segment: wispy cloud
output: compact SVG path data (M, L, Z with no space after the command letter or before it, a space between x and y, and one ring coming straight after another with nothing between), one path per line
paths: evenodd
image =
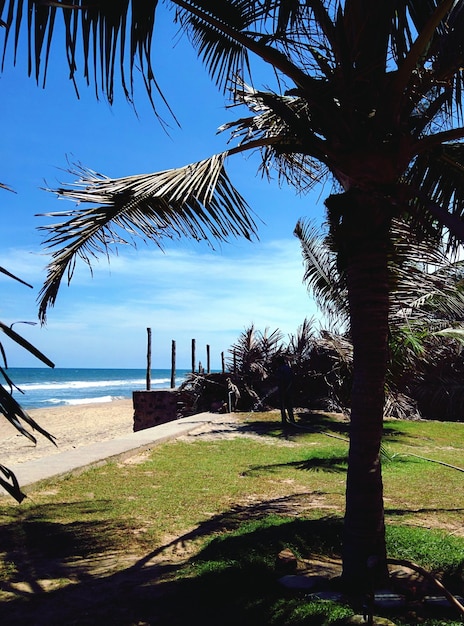
M227 350L243 330L252 323L261 330L279 328L286 335L294 333L305 317L311 317L317 313L302 281L303 268L297 240L288 239L253 245L229 254L208 252L196 252L191 249L175 249L163 254L156 250L144 250L125 252L111 259L110 267L100 261L92 279L85 267L79 270L69 288L63 286L55 308L51 309L45 334L45 341L57 362L67 366L75 364L85 365L85 360L105 366L109 364L124 366L144 363L146 327L152 328L156 343L155 353L162 362L159 367L169 363L172 339L178 343L179 366L189 367L191 338L195 338L200 346L209 345L217 367L221 351Z

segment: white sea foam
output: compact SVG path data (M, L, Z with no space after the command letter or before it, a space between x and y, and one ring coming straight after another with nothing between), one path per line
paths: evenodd
M141 369L136 370L110 369L106 370L90 369L86 370L61 368L51 371L45 368L19 368L10 375L20 391L25 392L17 396L18 400L24 408L36 408L50 406L86 404L96 402L109 402L116 399L131 399L133 391L146 389L146 372ZM152 390L170 387L170 370L152 370L150 381ZM176 371L176 385L180 384L185 378L187 370ZM15 390L14 396L20 393Z
M109 396L103 396L92 398L83 398L64 400L63 404L72 406L79 405L91 404L96 403L107 403L121 398L107 395Z
M145 379L137 379L133 380L112 380L90 381L75 381L77 380L58 382L36 383L27 383L19 384L19 386L23 391L32 390L30 391L45 390L49 391L53 390L99 388L109 387L145 385L146 381ZM168 379L154 379L151 383L158 384L168 382Z

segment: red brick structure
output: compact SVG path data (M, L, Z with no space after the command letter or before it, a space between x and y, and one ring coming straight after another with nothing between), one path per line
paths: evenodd
M176 389L164 389L160 390L133 391L133 404L134 408L133 431L135 432L177 419L178 415L178 409L179 395Z

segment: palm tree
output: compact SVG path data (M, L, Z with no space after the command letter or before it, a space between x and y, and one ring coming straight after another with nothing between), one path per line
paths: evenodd
M270 374L272 367L272 363L276 356L281 353L283 345L283 336L281 331L277 329L271 332L267 328L263 331L257 330L253 324L243 331L237 340L228 351L232 354L232 361L229 365L229 369L236 370L248 383L253 385L266 379Z
M224 173L224 162L228 156L247 150L261 150L263 172L273 170L301 192L314 186L324 174L332 175L337 191L326 200L328 220L337 252L338 266L346 275L354 369L344 531L343 580L358 588L386 580L387 573L380 451L386 370L389 304L388 258L391 245L391 222L396 215L410 219L416 227L439 239L447 228L450 247L463 238L464 150L461 106L464 46L464 2L460 0L264 0L259 2L240 0L171 0L166 3L220 89L231 89L236 103L248 107L250 114L223 128L231 130L236 146L204 162L169 172L113 180L82 169L75 189L67 187L56 190L59 195L92 204L60 215L66 219L50 227L48 243L54 250L39 309L43 320L48 306L54 303L63 275L71 275L77 255L89 261L118 238L119 227L159 242L162 236L226 237L230 234L250 236L256 231L245 204ZM124 3L100 3L95 0L37 1L29 2L27 28L35 44L29 46L30 69L39 79L45 76L57 12L64 14L66 53L72 79L76 79L78 63L83 59L84 77L100 85L111 102L115 73L119 71L128 97L132 96L133 67L140 67L154 105L157 86L151 63L151 42L156 33L155 11L160 7L157 1L140 0ZM20 46L24 0L10 0L1 4L6 45ZM276 90L258 90L244 83L257 61L275 70ZM77 43L83 41L83 52L78 54Z

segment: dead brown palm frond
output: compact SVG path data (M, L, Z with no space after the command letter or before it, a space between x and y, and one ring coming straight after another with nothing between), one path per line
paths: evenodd
M351 367L353 355L353 348L351 340L349 338L323 330L321 333L317 341L318 346L326 350L326 351L334 354L335 360Z
M74 200L78 203L95 204L92 208L76 208L66 212L50 213L48 217L65 217L64 221L40 228L51 235L45 241L48 250L53 250L46 281L40 293L39 317L45 321L47 308L55 302L62 278L67 273L68 282L72 276L77 258L81 259L90 266L91 259L102 253L107 254L114 244L135 244L136 238L152 240L160 247L164 238L178 239L183 236L199 241L204 240L211 244L212 239L225 242L228 238L242 236L250 239L256 235L256 226L245 201L231 183L224 168L225 153L179 168L150 174L111 179L79 165L68 171L80 179L73 185L51 190L61 198Z

